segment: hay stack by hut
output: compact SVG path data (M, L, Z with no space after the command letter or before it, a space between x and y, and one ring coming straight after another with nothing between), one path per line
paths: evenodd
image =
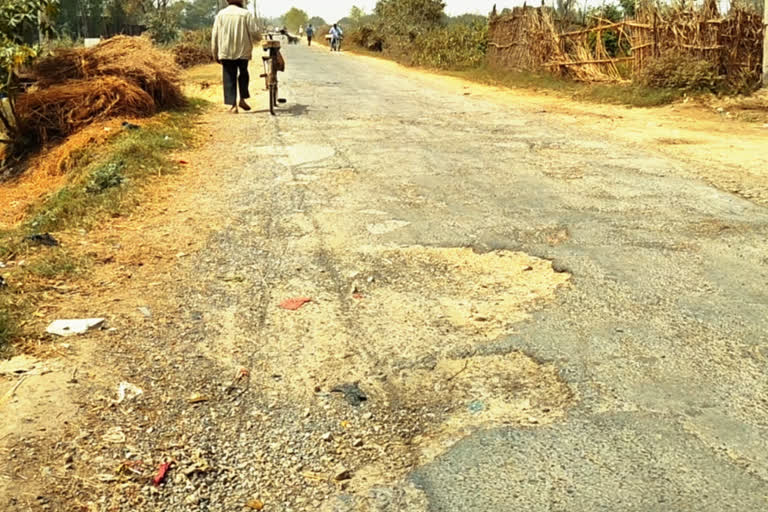
M171 56L153 47L149 40L139 37L117 36L92 48L62 50L40 61L31 72L36 85L18 99L17 112L19 124L26 134L41 142L56 136L67 136L93 121L124 115L139 117L151 115L160 109L177 107L184 103L181 86L181 72Z

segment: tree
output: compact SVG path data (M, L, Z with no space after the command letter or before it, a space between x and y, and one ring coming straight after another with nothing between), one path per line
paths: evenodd
M128 23L128 15L125 10L123 3L119 0L110 0L107 6L106 10L111 27L110 33L114 34L121 33Z
M55 24L57 31L61 34L68 35L74 38L80 38L82 34L82 27L80 15L80 8L78 0L61 0L58 15Z
M298 32L299 27L307 24L309 20L308 14L304 11L293 6L282 18L283 24L290 32Z
M80 8L80 21L84 37L97 37L101 35L103 27L103 19L105 11L105 0L79 0Z
M351 26L356 27L360 26L365 15L364 10L354 5L351 9L348 17L350 22Z
M15 109L18 86L17 71L39 55L39 47L30 42L40 33L50 33L53 28L52 22L55 18L59 4L59 0L5 0L0 7L0 98L7 97L7 103L0 101L0 126L5 133L2 142L14 144L19 142L20 135L16 123Z
M376 5L374 12L378 19L381 26L382 33L397 36L406 36L412 40L422 33L440 26L444 18L444 10L445 4L440 0L380 0Z
M190 30L205 28L212 26L217 10L217 3L210 0L188 0L183 3L183 8L181 16L180 24L182 28Z
M556 0L556 10L562 20L567 20L572 17L574 8L576 4L576 0Z
M180 12L179 11L179 4L170 0L144 0L142 8L145 14L145 21L150 35L153 40L158 43L165 44L172 42L178 37Z
M447 23L450 25L458 24L462 25L471 26L478 23L483 24L487 24L488 20L485 16L474 14L463 14L458 16L448 18Z
M308 24L310 24L314 26L315 27L319 27L324 26L329 24L321 17L315 16L308 20Z
M619 0L620 5L623 12L626 17L634 17L636 10L636 0Z

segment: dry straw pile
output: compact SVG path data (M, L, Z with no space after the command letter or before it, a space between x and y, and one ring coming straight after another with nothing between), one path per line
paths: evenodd
M181 87L181 72L171 56L154 48L149 40L138 37L117 36L89 49L72 49L62 50L40 61L31 73L36 82L34 87L19 97L17 105L18 122L23 132L43 143L54 137L66 136L93 122L117 116L142 117L151 115L159 109L177 107L184 103Z
M176 63L180 66L185 69L198 65L214 62L210 50L193 44L185 43L180 43L173 48L172 52L174 56Z

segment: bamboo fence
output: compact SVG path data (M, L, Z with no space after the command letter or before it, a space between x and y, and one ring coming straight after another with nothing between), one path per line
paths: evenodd
M687 56L710 62L727 82L759 84L761 71L763 22L761 15L754 11L735 7L723 16L718 12L715 2L711 0L699 8L665 8L645 6L639 10L635 19L627 19L617 22L593 18L588 27L575 30L559 30L554 9L546 7L519 7L501 16L492 13L490 21L488 60L490 65L507 69L550 72L589 82L630 80L641 75L654 59L670 56ZM605 44L607 34L613 43L612 51L608 51Z

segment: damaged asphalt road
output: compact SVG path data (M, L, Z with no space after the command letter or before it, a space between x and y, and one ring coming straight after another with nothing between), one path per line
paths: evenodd
M64 495L82 503L115 504L115 510L239 510L256 498L270 511L328 510L341 511L691 511L760 510L768 507L768 291L768 210L692 178L686 165L643 148L617 143L608 134L563 127L555 116L519 110L431 85L417 75L341 54L291 47L285 51L289 69L280 85L290 104L274 120L262 114L238 116L243 129L216 135L208 152L225 155L210 172L223 182L219 193L199 200L229 212L225 225L208 240L206 250L189 256L178 267L142 331L119 326L115 341L100 354L117 374L145 390L134 402L84 419L94 435L77 438L73 465L85 479L110 471L128 448L99 445L108 426L126 431L130 455L153 464L171 457L176 461L162 487L130 480L123 486L70 486ZM291 312L277 306L297 296L312 299ZM81 461L79 455L100 449L104 460ZM210 399L189 405L191 391ZM220 127L232 120L215 113Z

